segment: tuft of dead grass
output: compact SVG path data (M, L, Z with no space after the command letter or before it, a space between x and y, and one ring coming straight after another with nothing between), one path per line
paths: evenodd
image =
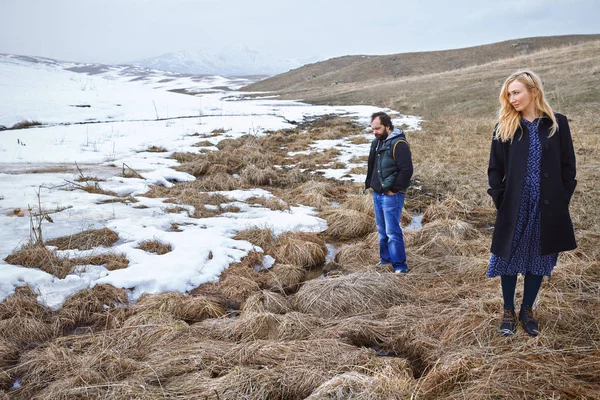
M342 245L336 253L334 260L344 271L357 272L364 272L372 269L374 265L379 262L379 255L378 246L374 247L365 241L361 241Z
M325 262L327 254L327 249L323 240L319 238L316 234L303 232L288 232L279 236L276 246L275 253L275 257L277 261L283 264L289 264L301 266L307 268L312 268L322 266Z
M127 306L128 300L125 289L118 288L108 285L97 285L90 289L83 290L76 293L67 299L58 313L58 317L61 321L64 328L68 328L72 330L90 329L97 331L112 329L122 326L123 322L132 314Z
M339 277L308 281L303 285L295 296L297 311L325 317L338 317L369 313L388 308L406 301L412 297L412 290L411 283L407 281L405 277L392 274L372 273L357 273Z
M135 314L144 313L155 313L169 315L176 319L182 320L190 323L201 321L207 318L214 318L225 315L226 309L220 304L209 297L198 295L192 296L171 292L152 295L142 295L134 308Z
M62 279L73 270L74 263L66 257L59 256L55 251L48 250L46 247L36 244L26 244L15 252L9 255L4 259L7 263L15 265L20 265L27 268L36 268Z
M276 263L272 268L265 272L267 275L265 287L283 294L290 294L296 292L300 286L300 285L306 278L306 271L304 267L285 264Z
M168 253L172 251L172 247L170 243L164 243L157 239L147 240L141 242L136 248L140 249L149 253L154 253L158 255L162 255Z
M453 196L450 196L441 202L429 205L424 213L422 223L425 224L440 219L455 219L468 221L479 227L493 226L495 220L496 211L490 207L482 207L469 205Z
M280 294L266 290L261 291L263 292L252 294L245 302L241 309L242 313L254 313L267 312L277 314L284 314L293 310L290 302L287 298Z
M165 148L166 147L153 145L151 146L144 151L146 152L167 152L169 151Z
M421 230L408 232L405 235L405 241L407 248L412 247L417 253L426 254L431 257L441 257L447 255L475 256L486 252L489 245L489 238L481 235L472 225L466 222L455 219L441 219L425 224Z
M271 167L264 168L260 168L252 164L250 164L243 169L240 174L241 178L245 180L249 185L266 186L272 185L276 185L280 179L278 173Z
M249 242L256 246L258 246L263 249L267 253L271 253L274 248L275 239L273 231L269 227L265 228L255 227L238 232L234 238L236 240L244 240Z
M342 240L361 238L375 230L376 226L374 218L362 212L350 209L340 208L331 208L321 213L319 216L327 220L328 226L326 234L335 239Z
M275 197L269 197L260 196L256 197L251 197L246 200L247 204L259 205L263 206L274 211L289 211L291 207L287 203Z
M46 245L57 247L58 250L66 250L70 249L87 250L101 246L110 247L118 241L119 237L117 233L107 228L88 230L73 235L56 238L46 241Z

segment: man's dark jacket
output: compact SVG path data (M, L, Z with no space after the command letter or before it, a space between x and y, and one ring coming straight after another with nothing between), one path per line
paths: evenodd
M545 255L576 248L574 233L568 207L576 185L576 160L569 126L566 116L555 113L559 129L552 137L548 137L552 123L551 119L545 116L540 119L538 128L542 151L540 178L541 235L541 254ZM526 171L529 146L529 133L526 127L521 124L512 141L502 142L496 139L492 141L488 172L489 187L488 192L492 198L497 209L497 215L492 241L491 252L507 260L510 258L511 248L521 201L522 192Z
M382 141L375 139L372 142L368 162L367 176L365 182L365 189L371 188L378 193L384 193L390 190L395 193L405 193L410 183L413 171L412 159L410 149L405 136L402 130L396 128Z

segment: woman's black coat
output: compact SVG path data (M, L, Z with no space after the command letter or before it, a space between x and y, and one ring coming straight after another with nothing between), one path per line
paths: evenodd
M546 255L576 248L574 233L568 207L576 185L576 163L572 140L567 118L561 114L555 113L559 128L552 137L548 137L552 122L548 116L541 117L538 128L542 149L540 179L541 239L541 254ZM497 211L495 227L492 241L491 252L507 260L510 256L512 243L521 201L521 196L525 177L529 147L529 133L526 127L522 125L517 131L512 142L502 142L496 139L492 141L488 172L489 187L488 192L496 205Z

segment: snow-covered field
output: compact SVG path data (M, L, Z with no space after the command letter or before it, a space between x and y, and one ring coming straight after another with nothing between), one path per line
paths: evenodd
M163 201L142 196L152 183L166 186L196 179L191 175L174 170L178 162L168 158L172 152L199 152L202 148L192 146L204 135L213 145L225 138L235 138L245 134L262 135L265 131L291 127L305 118L328 114L350 115L366 125L370 114L380 109L366 106L333 107L278 100L269 96L248 101L236 90L251 82L244 79L189 76L122 66L114 67L61 63L46 59L0 55L0 124L8 128L23 120L36 121L43 125L26 129L0 131L0 301L13 292L15 287L28 284L40 293L39 300L52 307L60 307L67 297L79 290L105 283L129 289L132 301L144 293L171 291L185 292L205 282L216 280L223 270L255 248L251 243L232 239L238 231L254 226L270 227L277 233L296 230L318 232L326 229L326 224L310 207L292 207L290 211L274 211L244 202L251 196L273 196L262 189L222 192L241 212L194 220L185 214L167 213ZM39 191L43 211L52 211L52 221L43 223L44 240L106 226L118 233L120 239L110 250L125 254L130 260L129 268L111 271L101 266L81 266L63 280L39 270L7 264L3 259L30 239L29 215L14 210L37 209ZM86 175L102 178L101 187L121 195L133 195L145 209L122 203L98 203L110 196L88 193L71 184L76 177L73 173L53 172L48 168L63 165L73 167L76 162ZM311 148L316 150L336 146L342 150L340 161L348 163L349 158L368 154L368 144L354 145L345 140L316 142ZM172 252L156 256L136 248L139 242L155 238L171 244ZM123 163L140 172L144 179L119 177ZM393 122L416 128L420 121L417 117L401 116ZM349 164L347 169L323 170L326 176L342 178L353 165ZM164 147L168 152L146 152L151 146ZM175 90L199 93L193 96L169 91ZM91 251L71 251L67 254L79 256ZM365 177L353 175L344 178L359 181ZM170 229L175 222L182 231L175 232ZM96 255L109 249L93 249ZM266 268L273 260L265 256ZM203 147L217 152L215 146ZM222 133L213 137L215 129Z

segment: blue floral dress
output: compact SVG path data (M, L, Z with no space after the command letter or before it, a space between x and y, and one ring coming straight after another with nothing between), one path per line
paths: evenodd
M558 253L541 256L541 209L539 204L540 196L540 178L542 150L538 130L539 118L532 122L522 119L520 123L528 129L530 141L525 180L522 192L521 202L511 249L510 259L506 260L492 253L486 276L491 277L502 275L514 276L519 273L524 274L528 272L535 275L542 275L550 277L551 273L557 262Z

